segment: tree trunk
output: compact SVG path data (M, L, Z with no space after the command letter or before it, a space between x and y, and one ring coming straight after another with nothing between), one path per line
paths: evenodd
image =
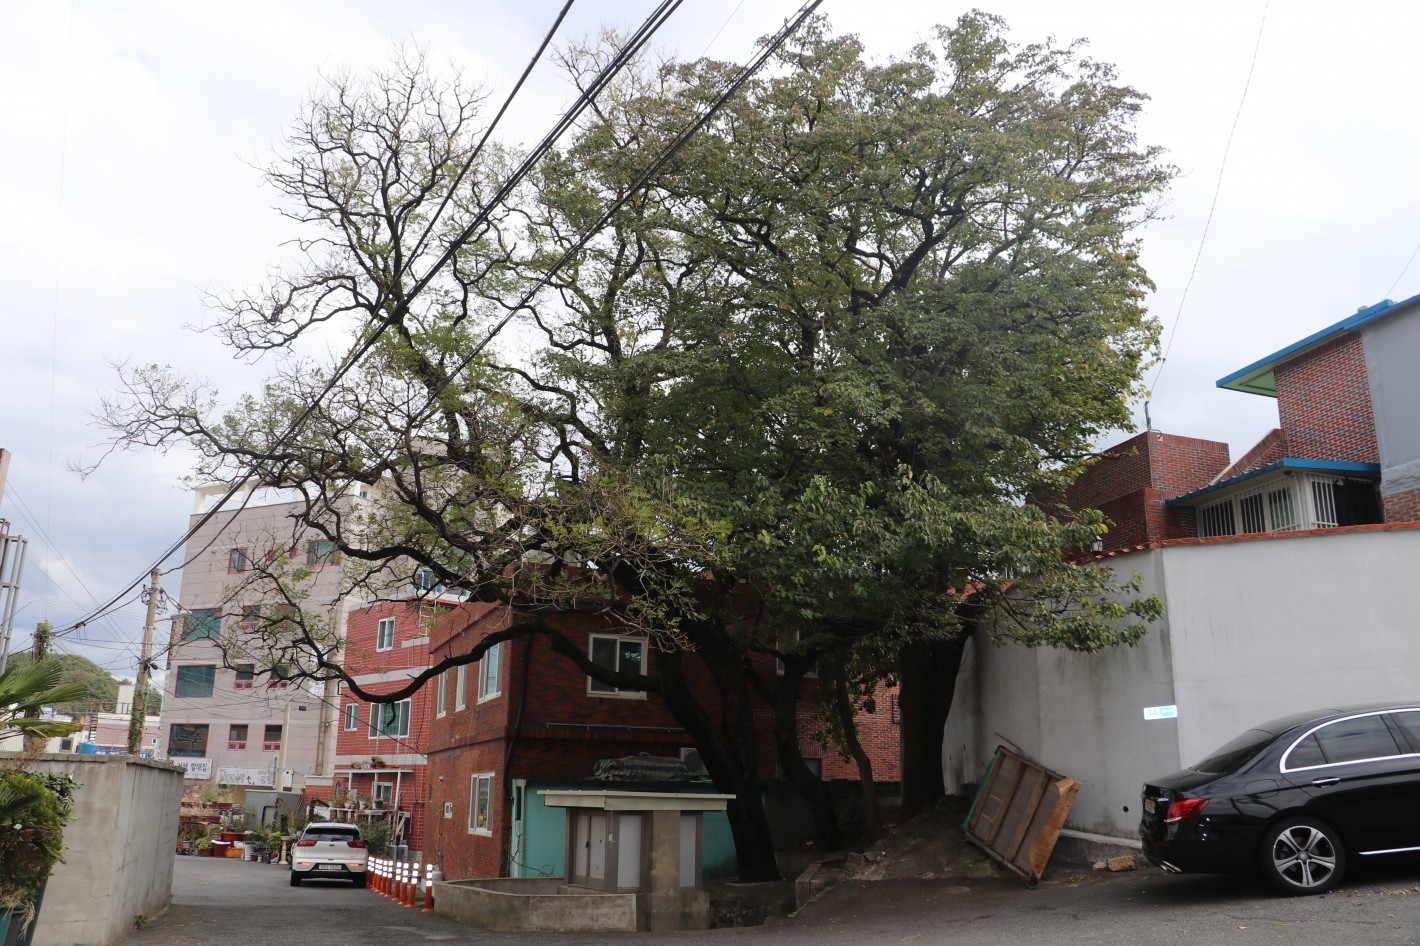
M969 631L965 629L952 639L912 642L902 648L899 676L899 695L902 785L902 821L906 820L933 807L945 794L942 760L944 729L951 707L965 646Z
M856 725L856 711L849 693L846 668L840 656L828 663L832 674L833 701L845 747L857 765L862 794L864 829L868 841L876 841L885 835L873 774L872 762L859 740Z
M721 695L722 723L718 729L695 697L684 676L683 651L663 651L656 654L657 674L662 684L662 698L695 745L718 791L736 796L726 807L737 856L739 881L748 882L780 880L770 827L760 788L754 721L747 684L742 674L734 673L740 664L731 657L727 665L723 661L730 648L713 634L695 636L698 656L711 671Z
M807 803L814 822L815 844L820 852L837 851L842 845L842 835L836 811L820 777L815 775L805 762L799 743L797 714L801 684L807 666L801 661L785 658L785 671L772 701L774 717L773 735L781 767L791 786Z

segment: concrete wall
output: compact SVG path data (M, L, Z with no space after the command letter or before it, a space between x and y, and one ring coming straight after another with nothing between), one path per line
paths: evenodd
M612 894L583 892L565 886L561 880L526 878L439 883L435 888L435 912L458 921L490 929L531 931L590 932L610 931L633 932L637 929L637 895L632 893Z
M1415 371L1416 352L1420 352L1420 318L1416 317L1415 306L1410 312L1392 315L1364 328L1363 335L1367 370L1383 473L1382 494L1387 495L1420 488L1420 427L1414 420L1415 405L1420 402L1420 372Z
M33 764L34 769L72 774L80 785L75 800L75 821L64 829L65 862L57 866L49 879L32 946L106 946L132 929L134 915L158 916L170 902L183 774L181 770L165 764L123 756L43 755Z
M944 738L944 763L949 791L978 780L994 746L1003 742L1048 767L1080 780L1083 785L1066 827L1075 831L1129 839L1137 834L1140 783L1197 761L1245 728L1291 712L1342 704L1415 697L1413 564L1420 559L1420 529L1400 529L1174 544L1109 560L1117 572L1143 574L1146 591L1162 594L1169 610L1139 645L1091 655L993 645L978 635ZM1177 719L1145 720L1145 707L1176 705Z

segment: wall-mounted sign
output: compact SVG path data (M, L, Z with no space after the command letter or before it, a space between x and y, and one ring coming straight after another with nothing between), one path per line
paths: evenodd
M274 777L270 768L218 767L216 779L218 784L227 785L243 785L259 787L271 787L274 783Z
M1143 711L1145 720L1150 720L1173 719L1178 717L1177 705L1166 705L1168 706L1146 707Z
M167 761L185 768L185 778L207 780L210 776L210 759L204 758L171 758Z

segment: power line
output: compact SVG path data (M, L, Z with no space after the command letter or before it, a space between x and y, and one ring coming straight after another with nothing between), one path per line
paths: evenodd
M1210 205L1193 263L1180 298L1178 308L1150 390L1156 389L1177 332L1189 290L1195 277L1217 205L1229 154L1245 103L1257 61L1265 25L1269 0L1265 0L1264 7L1246 79L1224 149Z

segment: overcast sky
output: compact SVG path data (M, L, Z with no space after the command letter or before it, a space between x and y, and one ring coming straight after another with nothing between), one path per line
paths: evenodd
M6 213L0 228L0 445L14 454L0 515L31 542L15 648L27 647L35 621L65 624L139 575L186 527L192 501L180 484L182 456L119 455L82 481L65 466L94 460L101 437L87 415L113 383L115 361L164 362L214 380L226 394L254 386L265 369L236 363L211 338L186 328L204 321L203 291L245 287L259 281L287 231L256 171L323 70L380 65L396 42L414 39L504 95L560 7L560 0L406 2L0 2L0 193ZM1173 345L1151 398L1156 429L1228 441L1236 458L1276 423L1275 401L1215 389L1216 379L1373 302L1420 293L1420 265L1405 269L1419 241L1412 44L1420 26L1420 4L1240 1L1172 3L1005 0L982 7L1005 16L1017 41L1087 37L1094 56L1118 65L1122 80L1152 97L1138 128L1145 143L1161 145L1181 172L1161 218L1143 234L1143 259L1158 288L1149 301ZM743 60L756 36L773 31L798 5L778 0L687 0L660 40L677 54ZM965 7L914 0L826 0L822 8L838 30L860 33L872 55L898 54ZM143 609L136 603L61 643L123 675L133 675ZM571 97L550 68L542 70L510 115L509 136L524 142L539 137ZM655 4L650 0L576 3L562 35L580 37L604 25L634 27ZM1208 239L1202 235L1223 170Z

